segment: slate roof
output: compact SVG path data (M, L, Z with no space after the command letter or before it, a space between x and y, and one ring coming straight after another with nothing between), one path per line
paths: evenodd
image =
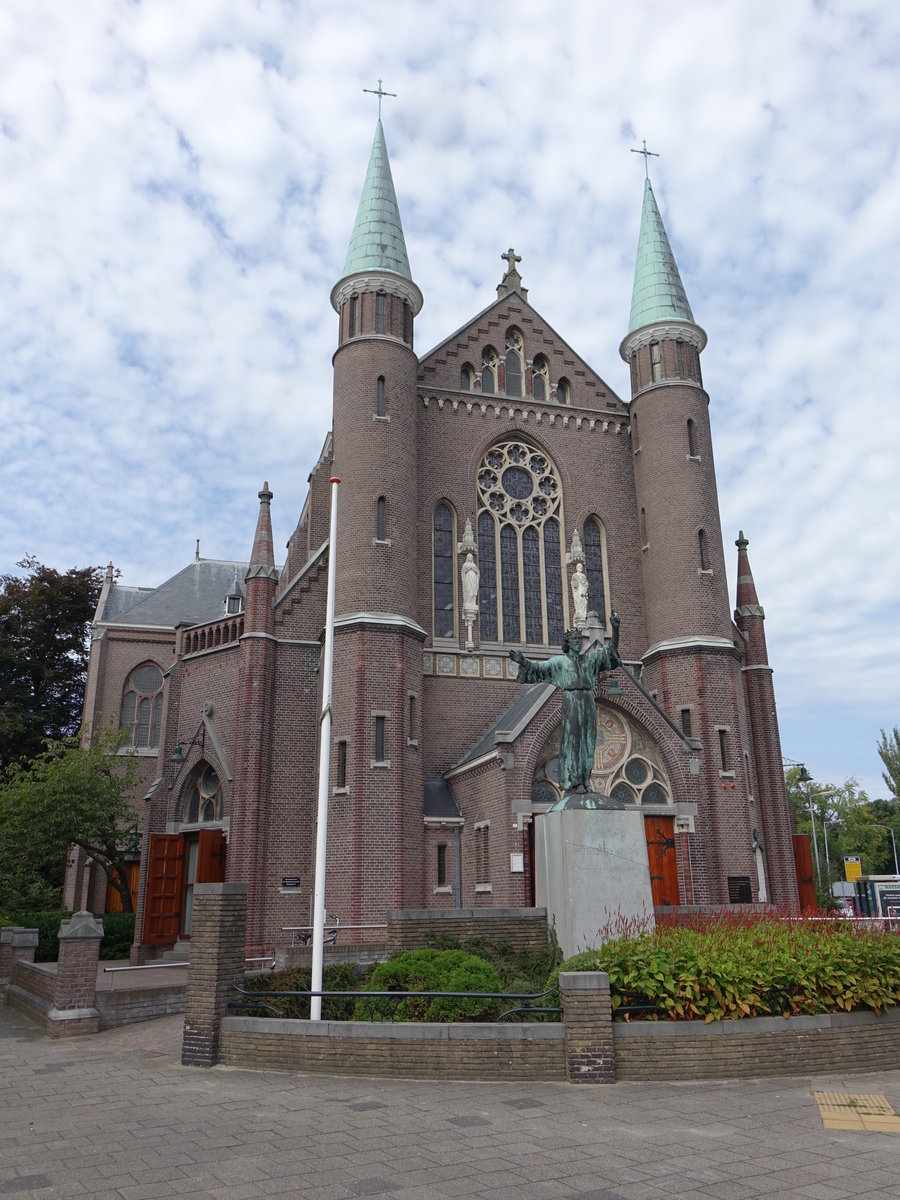
M509 742L520 734L543 705L555 689L553 683L521 684L519 693L514 701L489 728L475 746L471 748L455 766L462 766L478 758L494 749L498 741Z
M448 784L442 779L431 779L424 782L424 803L423 807L424 817L436 819L460 819L462 814Z
M96 620L118 624L172 628L180 624L197 624L223 616L225 598L232 593L236 575L242 592L248 563L202 559L193 562L155 589L114 586L110 589L103 612L98 612Z

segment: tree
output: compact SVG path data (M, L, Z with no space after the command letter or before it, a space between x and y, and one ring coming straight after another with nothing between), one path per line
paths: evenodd
M879 755L885 768L882 777L892 797L900 797L900 729L895 725L889 738L882 728L880 739L877 745Z
M890 836L874 822L886 823L875 814L874 805L854 778L849 778L841 785L814 782L807 785L799 781L800 767L790 767L786 773L787 790L794 808L797 831L811 836L814 819L824 897L830 897L830 885L843 877L843 857L860 855L863 874L879 873L885 851L890 852Z
M129 754L120 754L122 736L110 727L87 750L80 747L75 737L53 742L27 765L13 764L0 788L0 909L14 910L32 907L59 906L62 877L69 848L73 845L83 848L87 855L103 866L122 899L123 912L133 911L125 861L136 854L138 842L137 815L131 798L137 785L137 761Z
M0 716L0 772L13 763L26 763L39 754L46 739L58 739L73 735L80 725L88 656L88 632L102 586L103 572L99 567L74 568L62 573L38 563L32 555L17 564L26 574L0 576L0 693L4 700Z

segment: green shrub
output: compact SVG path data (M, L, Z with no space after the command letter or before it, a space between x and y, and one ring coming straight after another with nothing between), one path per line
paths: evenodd
M45 910L20 912L0 916L0 927L14 925L38 930L38 944L35 954L35 962L54 962L58 960L59 948L58 933L62 920L70 918L73 914L68 910ZM134 935L135 921L134 914L118 913L103 913L96 918L103 922L104 936L100 944L100 960L125 959L129 957Z
M435 992L497 992L501 990L500 978L489 962L462 950L423 949L403 953L374 968L362 991ZM398 1003L376 999L357 1001L353 1019L365 1020L394 1019L404 1021L435 1021L448 1022L493 1020L502 1010L502 1001L474 996L448 997L425 997L407 997Z
M306 965L275 971L265 972L249 977L243 985L252 992L309 991L311 984L311 968ZM266 997L259 999L275 1011L271 1012L248 1009L242 1010L248 1015L285 1017L299 1019L310 1019L310 1002L308 997L302 996ZM353 963L336 963L324 965L322 991L357 991L361 975L359 966ZM326 1020L346 1020L352 1017L355 1001L353 997L324 997L322 1005L322 1017Z
M131 913L117 912L118 913L107 912L97 918L103 922L104 936L100 946L100 960L117 960L129 958L135 930L135 915Z
M900 1001L900 938L895 933L857 929L850 921L810 922L763 917L737 917L725 914L681 924L660 924L655 930L612 939L598 948L576 955L551 972L547 985L558 989L558 970L602 970L609 974L612 1005L616 1019L712 1020L767 1015L815 1014L870 1009L878 1013ZM630 1013L624 1009L647 1005L652 1010Z

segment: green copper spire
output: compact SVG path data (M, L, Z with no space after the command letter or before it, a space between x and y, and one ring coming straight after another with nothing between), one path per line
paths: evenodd
M655 198L649 178L645 182L641 222L629 325L629 333L642 326L676 318L694 323L693 317Z
M375 270L390 271L411 281L411 274L382 125L379 118L377 124L365 181L343 272L344 277L359 272Z

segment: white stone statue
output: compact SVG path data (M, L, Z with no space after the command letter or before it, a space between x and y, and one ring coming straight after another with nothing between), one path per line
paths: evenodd
M587 618L588 592L588 580L583 568L583 564L578 562L571 581L574 605L574 625L578 628L583 628Z
M468 619L471 612L473 620L478 610L478 594L480 574L479 569L472 552L468 552L461 569L462 587L462 608L464 620Z

